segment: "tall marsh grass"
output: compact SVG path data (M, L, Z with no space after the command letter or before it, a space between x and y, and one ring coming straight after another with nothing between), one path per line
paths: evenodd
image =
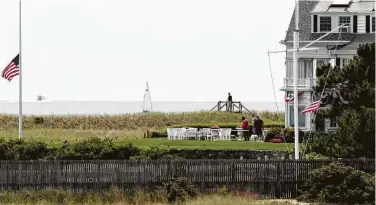
M137 192L132 198L128 197L122 192L116 189L99 193L75 193L67 191L49 189L30 191L25 190L16 192L6 192L0 193L0 204L13 205L169 205L166 198L165 193L159 193L150 194L142 192ZM257 200L252 194L242 193L223 193L219 192L214 194L202 195L189 199L183 204L190 205L267 205L293 205L298 203L293 201L283 200L284 201L274 200Z
M161 129L171 125L184 124L214 124L235 123L240 122L242 114L238 113L220 112L190 112L188 113L144 113L120 115L83 116L75 116L71 115L63 116L45 116L41 117L33 116L24 116L23 121L24 129L45 129L49 128L91 130L135 130L143 128ZM263 119L265 123L272 122L284 122L284 112L258 112L254 111L244 116L249 119L258 115ZM0 131L17 129L18 125L18 116L14 115L0 115Z

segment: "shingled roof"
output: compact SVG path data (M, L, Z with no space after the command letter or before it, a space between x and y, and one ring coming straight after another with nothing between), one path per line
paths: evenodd
M310 40L311 30L311 12L315 7L318 3L318 1L306 0L300 0L299 3L299 28L300 30L299 35L299 39L302 41L306 41ZM295 27L295 8L291 19L290 22L287 33L285 37L285 41L293 41L293 31Z
M351 42L342 46L338 47L337 46L337 50L341 50L341 51L345 50L350 51L355 51L358 49L359 45L372 42L375 42L375 33L367 33L365 34L358 34L355 36L354 37ZM335 50L334 46L333 48L329 50Z
M326 34L324 33L311 33L311 12L315 9L318 4L323 2L324 1L312 0L300 0L299 3L299 30L300 28L299 36L299 40L302 41L310 41L315 40L324 35ZM335 41L337 40L346 41L350 41L358 34L348 33L343 33L340 35L337 33L334 33L330 34L321 40L331 40ZM293 31L295 27L295 10L294 10L289 26L287 33L285 37L285 41L293 41Z

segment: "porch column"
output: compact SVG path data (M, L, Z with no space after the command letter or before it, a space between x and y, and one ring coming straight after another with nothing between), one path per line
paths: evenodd
M289 123L290 113L289 106L288 104L290 103L286 102L285 105L285 128L288 128L290 126Z
M317 60L315 57L313 60L313 79L316 80L316 76L317 64Z

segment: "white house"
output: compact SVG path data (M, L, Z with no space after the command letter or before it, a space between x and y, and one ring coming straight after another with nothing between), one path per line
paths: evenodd
M343 24L347 24L348 26L329 35L310 47L319 47L319 50L305 51L299 52L298 83L298 90L303 93L298 97L299 107L299 113L306 107L305 106L312 102L313 89L312 88L316 83L316 68L331 62L331 63L342 67L348 63L356 53L359 44L370 43L375 42L375 0L336 0L332 1L324 0L317 1L309 0L299 0L299 11L299 47L302 47L332 30ZM286 75L284 79L284 83L280 90L289 93L293 93L293 71L292 52L286 53ZM299 129L303 131L315 131L316 127L313 121L313 114L299 114ZM295 11L290 22L286 37L280 43L286 46L286 49L293 49L293 28L295 28ZM285 103L285 126L288 127L294 126L293 101ZM325 131L338 127L333 120L325 119Z

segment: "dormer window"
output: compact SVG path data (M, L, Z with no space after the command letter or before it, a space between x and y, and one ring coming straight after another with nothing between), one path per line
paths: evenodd
M351 26L351 17L349 16L340 16L339 19L339 26L345 24L345 26L340 28L340 31L343 33L350 33L351 29L350 24Z
M320 24L319 22L320 28L320 32L327 32L331 31L331 17L329 16L321 16L320 19Z

